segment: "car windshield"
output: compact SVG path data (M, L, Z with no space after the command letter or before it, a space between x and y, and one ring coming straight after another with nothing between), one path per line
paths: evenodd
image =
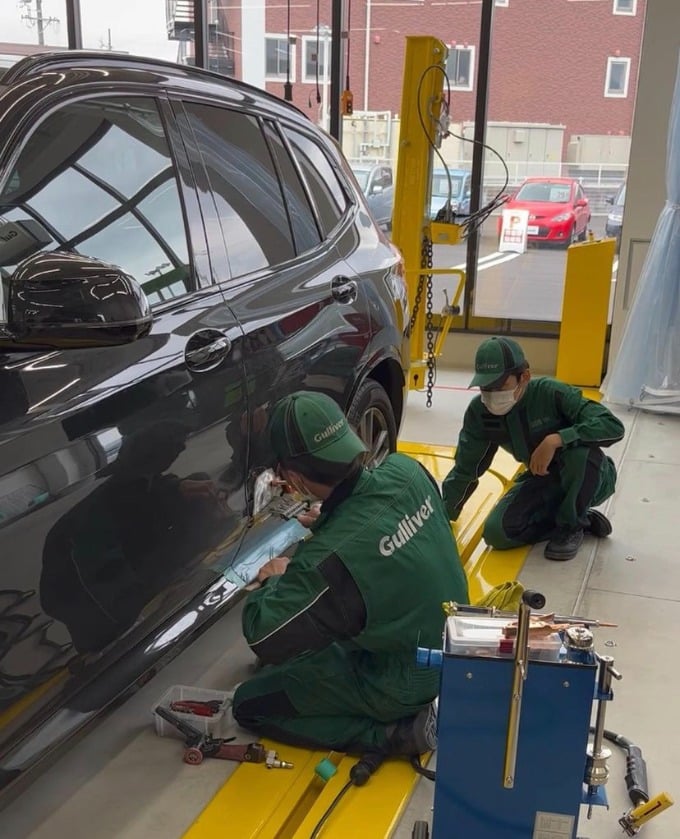
M571 192L571 188L570 184L555 182L530 182L523 185L515 196L515 200L522 201L544 202L551 203L569 203Z
M449 196L449 181L445 172L435 172L433 176L432 187L432 196L438 198L443 198L447 199ZM451 175L451 197L454 199L458 198L461 192L463 180L461 176Z
M623 206L625 203L626 188L626 184L623 184L620 188L614 200L613 204L617 206Z
M367 187L370 170L368 169L353 169L353 172L357 180L362 191L365 191Z

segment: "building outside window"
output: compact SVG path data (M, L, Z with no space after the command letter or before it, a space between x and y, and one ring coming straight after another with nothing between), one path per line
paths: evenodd
M631 59L627 58L609 57L607 60L607 67L604 97L626 98L628 94L628 87L630 71Z
M265 78L269 81L286 81L288 73L288 57L290 53L290 80L295 82L296 52L296 47L294 43L289 43L287 35L269 34L265 36Z
M452 89L471 91L473 87L474 59L474 47L461 47L454 45L449 48L446 66L446 70L450 85Z
M302 83L317 83L317 67L319 84L328 79L330 72L330 29L328 33L322 32L317 40L317 35L303 37L303 60Z
M635 16L637 11L637 0L613 0L613 13L616 15L624 15Z

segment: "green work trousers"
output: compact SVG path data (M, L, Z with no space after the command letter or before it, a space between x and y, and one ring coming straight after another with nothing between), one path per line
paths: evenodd
M233 702L233 715L242 727L286 743L311 748L333 749L358 754L382 748L386 743L388 726L400 719L414 716L437 696L439 684L439 670L415 668L415 653L393 655L344 650L338 643L321 651L302 655L282 664L266 666L255 676L237 688Z
M590 507L600 504L614 493L616 482L616 471L613 461L597 447L576 446L557 451L547 476L534 476L528 471L522 474L489 514L484 527L484 539L489 546L496 549L508 549L549 539L558 531L579 529L587 526L587 512Z

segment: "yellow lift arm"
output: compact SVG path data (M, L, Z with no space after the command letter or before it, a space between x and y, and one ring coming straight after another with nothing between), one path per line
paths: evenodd
M447 49L444 43L431 36L407 36L406 46L395 194L392 223L392 239L403 254L411 315L411 368L409 386L413 389L425 387L427 370L432 371L435 358L441 354L444 340L457 309L465 282L465 271L432 268L432 244L456 244L460 239L460 225L431 222L429 216L434 150L440 146L448 124L448 110L444 95ZM432 275L457 274L459 282L453 298L443 312L444 320L435 344L432 323Z

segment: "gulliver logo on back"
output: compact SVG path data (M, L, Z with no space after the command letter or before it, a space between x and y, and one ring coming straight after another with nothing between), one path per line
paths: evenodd
M425 524L434 510L430 495L425 499L425 503L414 513L406 516L400 520L396 532L388 536L383 536L379 542L379 550L380 554L387 557L392 555L397 550L405 545Z

